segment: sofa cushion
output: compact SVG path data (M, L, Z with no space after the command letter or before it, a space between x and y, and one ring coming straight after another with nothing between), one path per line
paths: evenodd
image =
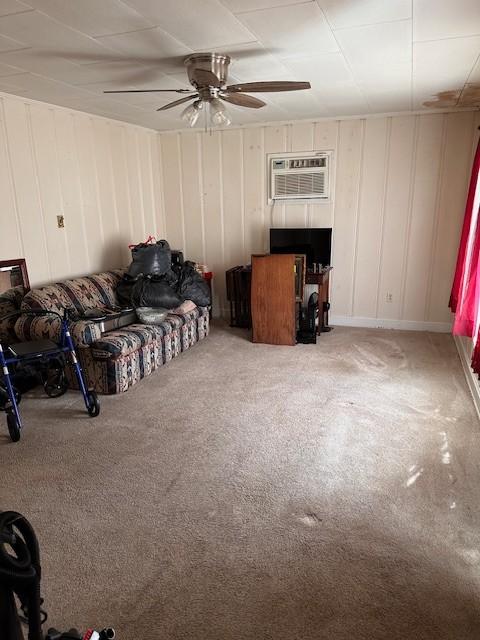
M93 353L93 357L98 360L108 359L122 357L130 354L140 349L154 341L160 340L174 331L180 330L184 325L194 322L201 316L208 314L208 308L199 307L195 307L195 309L186 314L180 315L170 313L164 322L158 325L133 324L121 329L109 332L104 335L92 345Z
M161 340L164 336L172 333L172 325L167 321L158 325L131 324L127 327L106 333L92 345L93 355L94 359L105 359L116 358L128 355L135 352L153 342Z
M49 314L37 316L29 315L27 311L20 315L15 324L15 335L19 340L24 341L49 339L59 343L61 334L61 320L57 315ZM102 333L100 324L90 321L80 321L70 322L69 327L72 338L76 347L87 347L101 337Z
M21 307L21 311L40 310L46 310L55 312L62 315L65 309L75 311L75 307L65 291L58 284L52 284L44 287L33 289L24 297Z
M118 303L116 296L115 289L123 274L124 270L118 269L100 274L73 279L39 288L33 289L22 299L22 310L48 310L63 314L64 309L68 309L80 315L84 314L86 310L102 307L116 307Z

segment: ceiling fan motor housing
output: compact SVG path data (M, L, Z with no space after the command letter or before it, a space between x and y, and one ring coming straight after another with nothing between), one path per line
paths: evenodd
M194 69L200 69L212 72L219 78L222 86L227 83L228 69L230 62L230 58L228 55L215 53L199 53L197 54L193 54L186 58L184 62L186 67L189 80L192 85L198 86L194 76Z

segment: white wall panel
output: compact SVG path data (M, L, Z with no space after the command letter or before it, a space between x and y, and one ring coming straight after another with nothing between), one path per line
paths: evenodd
M356 261L354 267L353 316L368 316L372 309L376 309L378 300L378 287L371 284L377 284L382 250L382 240L386 178L386 166L387 144L390 121L384 118L366 120L363 150L362 187L360 194L357 228ZM376 247L378 251L372 252L372 246Z
M199 140L199 135L196 131L180 136L181 160L181 183L183 207L183 214L185 238L184 251L193 261L202 262L204 253L203 236L203 220L200 179L200 175Z
M440 174L441 168L443 139L446 121L446 115L435 114L422 117L419 123L413 187L413 198L406 250L406 265L402 319L421 321L425 320L425 313L428 295L429 271L435 227Z
M223 187L222 191L224 219L223 223L224 237L224 251L226 268L244 263L245 250L243 204L244 191L243 182L243 130L236 129L221 132L222 156L222 175ZM204 234L210 233L209 228Z
M176 149L183 147L190 132L158 134L163 173L167 238L177 245L183 233L182 201L194 197L189 191L202 183L201 206L193 205L194 215L185 221L185 235L190 224L197 234L202 218L207 263L214 269L217 285L216 314L227 307L223 288L225 270L237 264L249 262L251 253L268 250L268 231L271 226L333 227L332 317L342 323L366 325L407 326L414 328L446 328L450 320L448 299L463 213L475 126L473 113L409 115L381 118L325 120L233 129L202 136L200 165L195 158L180 158ZM333 150L331 171L332 199L326 203L267 204L266 153L312 150ZM188 182L180 177L186 170L189 176Z
M120 259L122 264L127 264L129 259L128 244L132 243L133 235L132 211L128 180L128 170L126 154L125 137L123 125L111 123L110 149L109 150L111 155L116 209L117 210L118 232L118 242L120 253Z
M223 220L224 222L223 207L223 178L221 133L215 132L211 134L205 133L200 134L202 146L201 165L202 169L201 174L202 203L204 216L204 228L209 230L205 235L205 261L214 272L221 273L225 262ZM214 305L218 308L225 294L225 278L218 278L214 285Z
M5 119L3 107L3 103L0 103L0 197L2 204L2 212L1 217L2 227L0 235L0 255L5 256L10 254L19 256L24 254L22 239L19 224L11 166L7 144L7 135Z
M16 207L24 252L28 259L28 266L32 273L41 281L49 280L51 276L50 265L46 241L43 217L39 195L38 182L34 160L30 124L26 105L14 101L6 100L4 104L5 123L7 134L7 148L9 156L15 195ZM12 223L7 211L3 211L2 216L6 218L7 225ZM10 256L6 253L6 258L24 256Z
M338 141L339 122L334 120L316 122L314 126L313 143L313 149L320 151L334 151L332 158L330 177L330 187L333 194L335 189L335 169L336 163L335 150L337 149ZM333 227L333 198L327 203L317 203L308 205L308 222L307 226L312 228L321 227Z
M158 154L157 132L13 96L0 96L0 196L2 200L0 243L0 259L26 257L31 284L36 285L123 265L128 261L128 243L142 241L146 234L164 236L162 199L153 173L158 164L153 162L152 151ZM65 228L58 229L56 215L65 215Z
M353 120L340 122L339 140L336 156L336 171L337 179L335 192L333 196L334 202L334 227L332 253L332 263L335 267L332 276L332 303L335 313L348 316L352 316L353 295L358 227L358 214L360 183L362 174L362 156L365 122L360 120Z
M449 310L445 305L445 301L449 296L451 288L451 275L454 271L461 228L463 220L461 216L452 215L452 212L463 211L468 187L471 159L472 132L474 128L474 112L452 114L447 118L446 126L444 152L440 182L438 207L433 249L430 258L430 270L429 297L427 302L426 315L427 320L442 318L447 322L451 316Z
M284 126L279 126L275 127L266 127L264 136L265 154L276 153L287 151L287 128ZM269 206L266 212L265 223L271 227L285 227L285 206L280 202L275 202ZM268 174L266 177L265 185L268 190ZM268 251L268 244L266 244L264 249ZM264 171L267 172L267 167L265 163ZM268 238L265 239L268 243Z
M114 184L114 177L109 146L109 125L103 120L92 120L94 152L93 157L96 171L98 188L98 199L103 230L103 241L101 266L103 270L110 264L119 264L121 259L121 246L119 242L119 229ZM66 178L71 184L71 192L73 196L72 208L77 208L80 200L78 190L76 190L76 173L73 165L70 171L66 171ZM74 230L76 235L80 233L82 219L78 215L78 228ZM79 263L82 264L83 253L79 257ZM71 148L68 144L67 151Z
M417 118L409 116L392 118L389 139L387 163L387 176L384 211L382 245L378 291L378 306L377 311L378 317L393 320L401 317L403 290L403 272L405 264L406 238L412 194L412 184L415 171L415 146Z
M126 133L127 160L128 182L132 207L133 242L139 242L145 239L151 233L146 233L143 205L144 197L141 180L140 165L138 134L137 130L130 129Z
M243 174L244 192L243 196L244 212L245 260L249 259L250 254L260 253L264 250L266 233L265 212L266 195L265 190L265 164L263 136L264 132L263 128L249 128L244 130L243 135Z
M144 234L145 238L150 234L155 236L157 234L149 230L156 230L156 217L155 212L156 204L154 199L155 195L152 174L152 160L150 146L150 139L151 135L146 131L137 130L137 135L139 170L142 198Z
M94 157L94 135L92 123L92 118L86 115L82 115L75 118L74 127L75 140L78 156L78 175L81 187L84 220L88 241L88 248L89 268L84 271L98 272L102 269L104 253L104 226L101 213L97 172ZM67 219L66 224L70 223Z
M71 269L66 232L59 239L55 233L57 226L57 215L65 212L62 194L59 164L58 161L55 129L54 110L42 105L31 105L29 109L32 127L33 155L36 168L41 205L46 233L46 240L49 258L51 277L54 279L62 274L65 268Z
M268 231L271 226L333 226L332 317L348 323L401 322L417 327L446 326L450 318L447 304L462 218L478 117L470 112L343 120L327 120L247 127L206 134L202 132L158 133L149 130L12 96L0 96L0 195L2 199L0 259L26 257L33 285L126 264L128 243L142 241L149 234L168 239L172 247L183 249L187 258L204 261L215 271L215 311L226 309L224 270L250 260L250 254L268 250ZM266 153L307 150L332 150L332 199L326 203L267 204ZM65 229L57 229L56 216L65 215Z
M165 219L166 225L165 229L166 237L172 247L185 250L185 238L183 216L184 216L183 209L182 166L180 150L180 140L178 134L165 134L160 139L161 148L165 214Z

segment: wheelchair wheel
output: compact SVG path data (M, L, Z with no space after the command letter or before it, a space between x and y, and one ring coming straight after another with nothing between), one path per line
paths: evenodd
M58 397L64 394L68 388L68 382L63 367L50 367L47 372L46 378L43 385L46 394L52 398Z
M20 432L20 428L17 421L15 414L10 410L7 414L7 424L10 437L13 442L19 442L21 434Z
M95 417L99 415L100 411L100 404L96 392L91 390L87 392L88 407L87 411L90 417Z

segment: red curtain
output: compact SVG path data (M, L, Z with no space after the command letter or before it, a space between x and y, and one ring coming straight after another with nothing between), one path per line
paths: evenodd
M480 218L479 214L480 202L480 140L475 155L466 206L465 215L452 290L449 305L455 315L453 334L472 337L474 344L472 366L477 374L480 374L480 344L479 337L480 315Z

